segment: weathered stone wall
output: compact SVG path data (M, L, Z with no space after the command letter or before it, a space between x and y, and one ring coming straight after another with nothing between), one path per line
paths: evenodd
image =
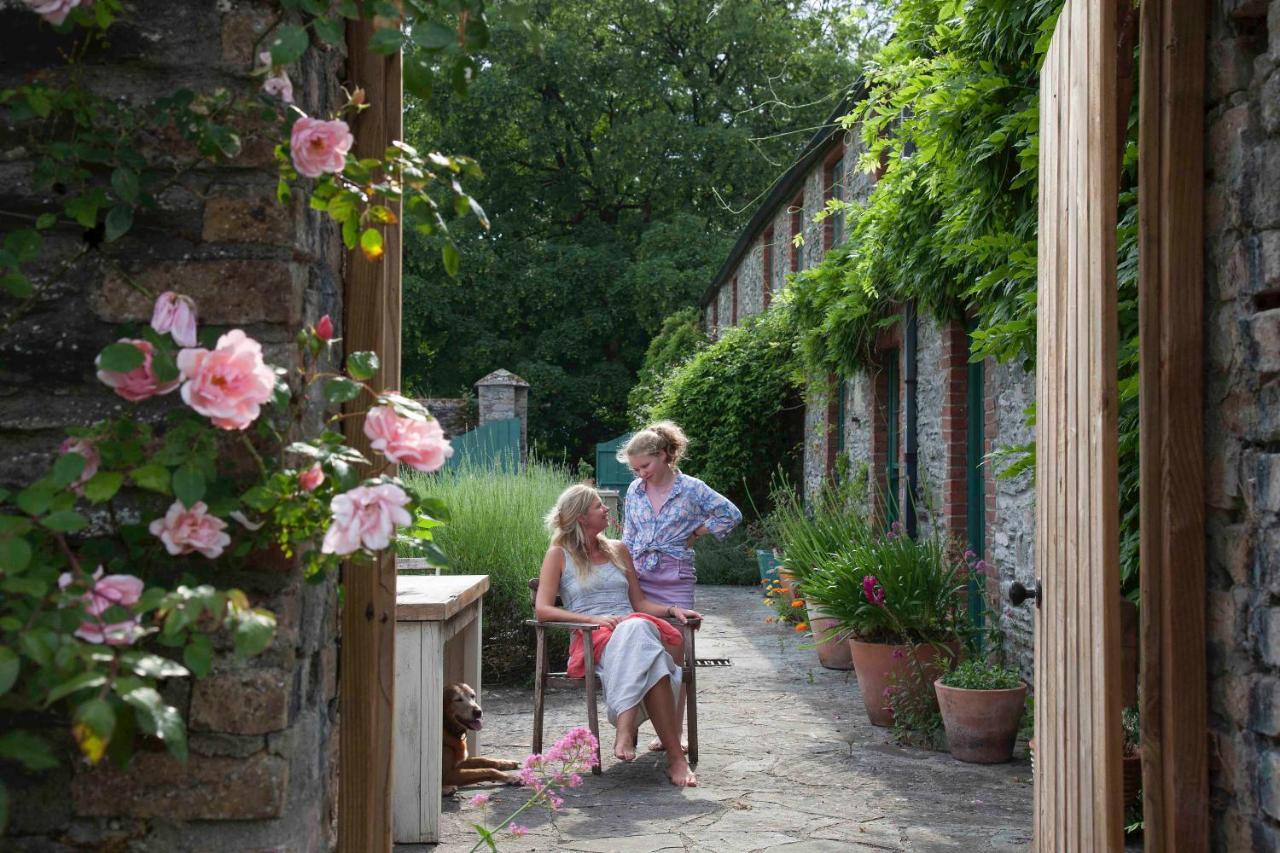
M917 430L918 450L917 463L919 480L917 500L917 515L920 535L946 530L946 524L941 519L943 495L942 488L948 475L949 444L943 430L949 375L942 367L944 362L944 345L941 326L935 318L921 315L918 320L917 343ZM949 532L964 535L962 530Z
M1205 449L1207 505L1208 647L1212 847L1220 851L1280 850L1280 597L1280 361L1280 67L1280 0L1213 2L1208 61L1206 168L1206 324Z
M341 319L341 243L303 201L288 209L275 202L274 138L245 127L243 155L231 166L188 170L160 195L158 211L139 213L134 229L116 243L89 245L79 228L55 227L34 273L36 300L0 340L0 483L26 483L49 462L66 428L123 412L127 406L94 378L93 355L118 335L118 323L148 321L151 301L125 284L130 278L156 293L172 288L196 298L204 324L241 328L263 343L268 362L288 366L297 329L327 313ZM169 697L189 720L191 758L184 769L160 752L141 753L131 771L87 771L68 754L62 769L33 780L6 780L14 797L6 849L254 850L313 851L332 847L336 785L336 600L334 583L307 584L293 566L248 566L214 583L239 586L279 617L277 639L263 655L245 662L221 654L203 682L170 682ZM92 87L141 107L185 87L201 94L223 86L252 97L259 83L247 75L266 25L280 13L275 4L242 2L177 3L135 0L112 30L108 46L91 49L85 61ZM58 53L71 45L18 2L0 5L0 88L15 85L40 68L58 65ZM0 126L0 210L30 215L59 207L58 198L39 198L32 188L32 161L21 137ZM337 102L342 55L330 50L311 54L292 73L301 108L313 114L329 113ZM130 410L153 418L174 402L172 396Z
M478 424L478 406L476 398L423 398L419 400L437 420L448 438L452 438L475 428Z
M825 378L810 379L805 396L804 443L803 459L804 495L806 500L812 499L820 490L827 471L826 465L827 429L827 412L830 399L830 385Z
M863 483L869 491L873 487L870 463L873 425L872 408L874 397L874 383L868 374L861 373L845 381L846 391L845 419L843 424L845 453L848 460L850 477ZM869 509L869 503L862 508Z

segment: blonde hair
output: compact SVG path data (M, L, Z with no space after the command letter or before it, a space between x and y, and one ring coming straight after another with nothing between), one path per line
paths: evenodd
M639 455L650 455L657 456L665 453L671 466L677 467L688 446L688 439L680 427L672 421L664 420L653 423L634 434L618 452L616 457L619 462L627 464L630 458Z
M601 498L596 489L586 484L576 484L566 489L558 498L555 505L545 518L545 523L551 538L550 546L563 548L571 558L580 581L586 581L594 570L588 554L588 541L580 523L581 519ZM598 544L618 567L623 565L619 552L619 543L609 539L601 532L597 538Z

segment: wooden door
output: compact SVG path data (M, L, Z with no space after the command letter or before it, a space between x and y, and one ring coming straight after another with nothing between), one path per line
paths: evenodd
M1044 851L1105 851L1122 849L1121 754L1119 666L1119 561L1118 557L1116 231L1117 218L1116 13L1114 0L1067 0L1043 66L1041 80L1037 394L1036 560L1043 586L1035 626L1036 733L1035 780L1037 850Z

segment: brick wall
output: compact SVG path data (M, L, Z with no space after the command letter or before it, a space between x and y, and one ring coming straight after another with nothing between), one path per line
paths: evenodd
M94 378L92 356L116 335L117 323L149 320L151 301L126 285L129 278L157 292L172 288L196 298L205 324L241 327L264 344L268 362L288 366L297 329L325 313L341 318L341 246L334 233L302 204L282 209L274 199L273 139L245 127L243 154L233 166L189 170L160 198L160 211L139 216L133 231L115 243L87 248L78 229L55 228L35 274L38 300L0 340L0 483L21 484L48 463L64 429L123 412L125 404ZM86 771L74 761L30 784L15 784L8 849L266 850L319 851L331 847L336 765L336 599L334 583L307 584L293 566L247 565L233 577L216 577L217 584L239 586L279 616L278 637L264 655L244 663L221 655L204 682L170 682L168 695L189 720L191 757L184 770L161 752L141 753L131 771ZM184 87L201 93L225 86L252 94L259 83L247 76L261 24L279 14L275 5L243 2L189 3L136 0L111 32L110 44L88 55L89 77L95 90L140 105ZM0 8L3 39L0 88L17 84L32 70L49 65L68 42L17 3ZM0 211L42 212L57 200L35 197L31 163L22 142L0 128ZM337 99L342 57L336 50L310 56L292 74L302 108L314 114L331 110ZM140 417L154 417L175 400L171 396L137 408Z

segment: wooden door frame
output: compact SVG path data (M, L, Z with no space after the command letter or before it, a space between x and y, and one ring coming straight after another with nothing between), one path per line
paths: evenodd
M1149 851L1201 851L1208 850L1207 683L1205 589L1205 519L1203 433L1203 278L1204 104L1207 4L1202 0L1144 0L1141 5L1140 38L1139 171L1140 487L1141 703L1145 849Z
M339 850L348 853L391 851L391 798L394 707L395 567L394 554L387 552L374 563L345 563L342 574L344 598L341 614L339 705L339 793L338 826ZM402 235L400 222L385 229L382 261L368 261L359 250L346 253L343 352L375 351L381 366L373 381L376 387L399 390L401 378L401 303ZM391 142L402 138L403 118L402 62L399 53L387 56L371 53L367 47L375 29L371 20L350 21L347 29L348 77L365 91L369 107L360 113L353 128L356 157L381 157ZM347 442L373 459L360 418L344 421ZM400 205L387 203L400 220Z

